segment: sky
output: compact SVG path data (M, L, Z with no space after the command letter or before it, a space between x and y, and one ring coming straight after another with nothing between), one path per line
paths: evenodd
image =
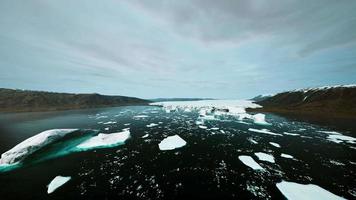
M356 1L352 0L188 0L107 0L100 1L86 0L0 0L0 87L75 93L94 93L132 96L144 98L169 97L204 97L234 99L250 98L260 94L269 94L299 88L356 83Z

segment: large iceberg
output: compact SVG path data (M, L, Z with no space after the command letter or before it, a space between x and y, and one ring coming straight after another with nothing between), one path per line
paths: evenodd
M301 199L306 200L311 200L320 199L327 200L336 199L334 200L345 199L343 198L338 196L316 185L312 184L301 184L293 182L282 181L282 182L276 184L277 187L287 199L292 200L297 200Z
M49 194L55 191L55 190L63 185L71 179L71 177L56 176L49 184L48 186L47 193Z
M162 150L172 150L178 148L180 148L186 145L186 141L179 136L177 135L173 135L175 136L170 136L162 140L159 144L159 149Z
M130 138L130 133L129 129L125 129L121 132L113 133L108 134L100 133L98 135L91 138L85 141L78 145L77 146L78 149L86 149L101 148L118 146L122 144L124 144L125 141Z
M54 129L52 130L48 130L40 133L25 140L6 152L1 155L0 164L1 165L5 165L14 164L19 162L23 160L27 157L43 147L56 141L57 141L65 136L78 130L79 129Z

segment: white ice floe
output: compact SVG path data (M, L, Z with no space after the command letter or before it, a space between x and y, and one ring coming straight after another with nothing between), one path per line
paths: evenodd
M308 200L313 200L317 199L328 200L332 200L345 199L332 193L324 189L319 186L312 184L301 184L293 182L282 181L282 182L276 184L277 187L286 198L290 200L301 200L299 199Z
M178 135L172 135L174 136L170 136L162 140L158 145L160 150L172 150L178 148L180 148L186 145L186 141L183 139Z
M110 121L102 123L105 125L116 124L118 122L113 121Z
M57 141L65 136L78 130L79 129L54 129L52 130L48 130L40 133L25 140L6 152L1 155L0 164L0 165L5 164L13 164L21 161L31 154L45 146Z
M149 116L145 115L135 115L137 116L133 116L133 118L137 119L146 118Z
M281 156L281 157L290 159L294 159L295 158L291 155L282 153Z
M146 138L150 135L148 134L146 134L141 137L142 138Z
M258 144L259 143L252 138L248 138L248 142L249 141L254 144Z
M277 147L278 148L282 147L277 143L271 142L268 143L271 144L271 145Z
M327 138L327 140L331 141L332 142L339 143L343 143L343 142L351 144L356 144L356 138L349 136L342 135L341 133L334 131L317 131L319 132L329 134Z
M88 149L97 148L112 147L124 144L125 141L130 138L130 131L127 129L126 129L121 132L113 133L108 134L100 133L96 136L92 137L78 145L77 146L78 149Z
M207 126L201 125L197 126L202 129L207 129Z
M70 176L66 177L62 176L57 176L49 183L47 191L48 195L49 194L53 192L60 187L70 180L71 178Z
M265 121L265 115L260 113L257 113L259 114L252 115L252 120L253 120L255 124L262 125L271 125L271 124Z
M247 166L255 170L263 170L265 169L261 167L252 157L243 155L238 157L241 162Z
M270 131L267 129L260 129L262 130L258 129L250 128L248 130L252 132L262 133L276 136L282 136L282 134L276 133L274 133Z
M283 132L283 134L291 136L299 136L300 134L295 133Z
M327 139L332 142L339 143L345 142L346 143L355 144L356 142L356 138L350 136L340 135L329 135Z
M158 124L152 123L149 124L145 126L149 128L153 127L158 126Z
M263 161L272 162L270 163L275 163L274 157L272 155L261 152L256 153L255 154L258 158L259 160Z

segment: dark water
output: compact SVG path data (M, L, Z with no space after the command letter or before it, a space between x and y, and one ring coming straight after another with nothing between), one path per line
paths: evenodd
M199 114L195 112L181 112L167 113L159 107L138 106L104 109L42 113L8 114L0 116L0 153L4 152L25 139L47 129L66 128L94 129L104 133L118 132L125 128L130 127L131 137L123 146L72 153L60 157L29 165L10 171L0 173L0 199L165 199L285 199L275 184L283 180L301 183L310 183L315 184L339 196L349 199L356 199L356 144L337 143L327 140L327 134L317 131L330 129L325 126L319 126L284 118L269 113L265 118L274 125L266 127L247 122L248 124L240 123L231 117L224 120L205 121L205 125L210 129L201 129L195 123ZM187 142L187 146L171 151L160 151L157 144L166 137L177 134ZM73 177L70 181L51 194L47 194L47 185L57 175ZM263 167L266 171L256 171L246 166L237 158L241 155L249 155ZM297 136L284 135L276 136L248 131L248 128L260 129L265 128L275 133L287 132L301 134ZM274 156L275 163L259 161L254 152L264 152ZM293 155L295 159L281 158L281 153ZM160 125L150 128L145 126L153 122ZM116 121L116 124L105 125L100 122ZM281 148L274 147L268 143L273 142L280 144ZM138 115L147 115L147 118L133 118ZM347 130L343 135L353 135ZM146 134L150 135L146 138L140 138ZM212 126L220 130L211 130ZM254 145L251 139L259 143Z

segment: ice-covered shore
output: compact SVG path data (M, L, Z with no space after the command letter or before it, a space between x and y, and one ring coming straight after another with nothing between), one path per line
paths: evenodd
M30 155L43 147L48 145L56 141L57 141L67 135L76 131L78 131L78 129L54 129L50 130L47 130L40 133L25 140L6 152L1 155L0 164L1 165L5 165L14 164L23 160Z

